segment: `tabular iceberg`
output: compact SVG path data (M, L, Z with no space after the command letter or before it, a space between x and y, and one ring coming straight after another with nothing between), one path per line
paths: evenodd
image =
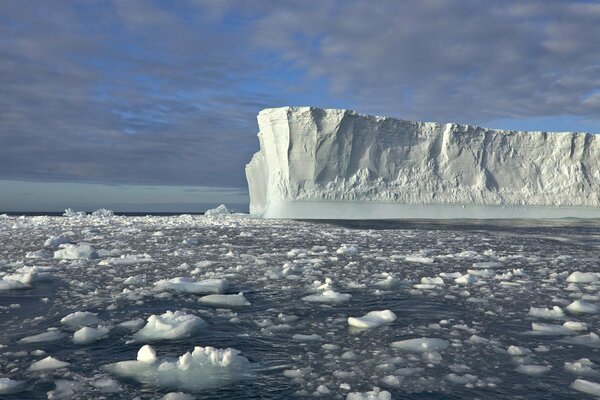
M495 218L600 217L600 135L570 132L558 133L495 130L467 125L407 121L392 118L364 115L347 110L300 107L264 109L258 116L260 149L246 167L250 198L250 213L270 218L364 219L381 218Z

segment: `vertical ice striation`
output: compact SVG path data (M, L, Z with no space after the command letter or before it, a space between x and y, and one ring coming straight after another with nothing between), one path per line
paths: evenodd
M467 125L415 122L383 117L363 115L347 110L300 107L285 107L262 110L258 116L260 149L246 167L250 198L250 212L268 217L285 218L401 218L412 217L441 218L474 217L600 217L600 139L597 135L571 132L557 133L495 130Z

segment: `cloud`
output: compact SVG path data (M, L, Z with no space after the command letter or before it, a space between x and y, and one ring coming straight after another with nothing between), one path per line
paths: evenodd
M600 52L600 10L596 3L547 0L488 2L470 0L376 1L323 1L307 5L306 1L284 0L276 2L250 1L67 1L29 1L26 8L18 2L0 2L0 179L184 185L245 186L243 167L257 147L255 115L261 108L291 104L355 108L360 111L412 119L450 121L484 124L488 121L527 118L570 116L600 123Z

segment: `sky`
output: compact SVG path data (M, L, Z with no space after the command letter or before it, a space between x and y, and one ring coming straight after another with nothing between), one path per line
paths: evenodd
M118 1L72 0L0 0L0 211L56 211L67 207L84 208L103 207L126 211L199 211L223 202L243 208L248 206L244 166L258 149L256 114L263 108L295 105L354 109L359 112L414 120L467 123L495 128L554 131L585 131L600 134L600 2L582 1L377 0L268 1L246 0L199 1L135 0Z

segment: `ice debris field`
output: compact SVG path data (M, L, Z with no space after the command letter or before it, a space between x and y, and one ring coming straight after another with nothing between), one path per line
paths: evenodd
M591 398L600 396L600 232L597 221L525 221L473 223L391 222L313 222L266 220L215 212L208 216L125 217L106 212L89 215L72 212L63 217L0 217L0 397L8 399L222 399L226 398L439 399L453 398L504 399Z

